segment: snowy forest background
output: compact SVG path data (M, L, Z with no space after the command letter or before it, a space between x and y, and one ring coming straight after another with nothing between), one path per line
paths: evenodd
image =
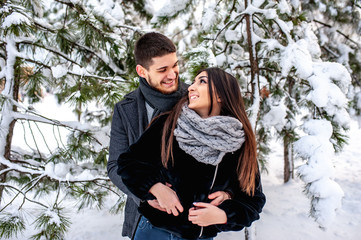
M331 228L346 192L335 179L338 164L344 166L338 158L349 144L351 125L357 133L361 119L361 1L295 0L243 0L145 0L141 1L121 0L0 0L0 110L0 237L14 239L75 239L66 235L78 218L68 214L75 206L80 211L108 211L119 224L125 197L108 179L106 171L111 116L114 104L138 85L133 54L134 43L144 32L159 31L171 38L177 46L182 80L190 81L199 69L206 66L218 66L238 77L245 99L249 115L257 135L260 165L265 176L281 176L284 187L267 179L266 186L281 195L288 195L291 181L302 181L304 186L299 192L308 198L310 220L325 231ZM280 148L277 157L283 159L281 167L272 168L275 148ZM359 169L357 157L348 155L349 170ZM263 228L246 230L246 238L254 240ZM43 105L45 98L51 99L53 105ZM25 237L22 233L30 230L31 234ZM90 239L85 235L77 239Z

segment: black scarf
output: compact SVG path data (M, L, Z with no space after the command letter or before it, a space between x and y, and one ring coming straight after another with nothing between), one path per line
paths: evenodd
M174 92L170 94L164 94L153 88L152 88L144 78L140 77L139 80L139 86L140 90L144 97L146 102L151 106L154 110L152 118L160 114L160 113L168 111L172 109L172 108L180 99L187 91L187 85L182 82L178 79L179 82L178 89Z

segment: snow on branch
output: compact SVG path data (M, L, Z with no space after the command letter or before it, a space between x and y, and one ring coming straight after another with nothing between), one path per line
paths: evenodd
M343 192L341 188L333 179L334 170L332 162L335 151L331 141L331 137L335 131L332 126L332 122L344 128L348 128L350 119L347 109L347 105L348 101L346 96L351 80L350 75L344 66L338 63L323 62L318 58L319 54L319 47L308 27L305 30L304 38L290 43L285 47L281 49L281 59L280 63L282 75L286 76L293 70L298 78L308 80L310 88L309 94L305 98L309 101L316 107L326 112L331 120L321 119L324 116L318 116L319 119L308 120L303 126L304 131L307 135L302 137L294 144L295 150L307 163L299 168L299 173L303 181L307 184L306 189L308 195L311 199L311 216L313 216L321 228L326 228L331 224L335 217L335 212L341 205L341 200L343 196Z
M188 0L175 0L177 1L172 0L168 0L160 9L153 14L153 18L151 19L151 23L153 23L157 22L159 16L160 17L171 17L175 15L179 12L186 8L188 4L192 1Z
M312 200L311 214L315 219L321 228L328 228L336 216L336 210L341 207L341 201L344 194L340 186L333 180L335 171L331 160L334 158L334 149L330 139L333 130L330 122L326 120L310 120L304 124L304 131L308 134L294 143L294 149L302 158L307 159L307 163L299 167L298 172L302 180L307 184L306 188L307 194Z
M347 127L350 121L350 118L346 110L347 106L347 100L346 96L348 87L351 83L351 77L346 68L342 65L338 63L324 62L314 62L308 48L308 44L304 38L294 43L289 44L283 51L281 61L282 75L285 76L294 68L297 76L308 81L312 89L306 98L314 103L316 106L325 110L328 114L328 115L333 117L333 120L342 126Z
M291 29L290 28L287 24L278 17L276 9L264 9L258 8L253 5L250 4L240 15L248 14L251 15L257 14L261 14L267 19L275 21L275 22L279 27L282 32L286 35L288 42L293 42L292 38L290 34Z
M31 21L30 23L29 17L21 13L17 12L14 12L5 18L1 26L4 29L8 28L13 25L17 25L24 24L30 25Z
M24 38L22 39L18 39L17 41L18 43L29 44L43 49L59 56L72 63L80 66L80 64L75 61L71 59L65 54L57 49L49 46L45 46L41 44L36 40L34 39Z
M92 182L101 180L104 181L109 181L109 177L95 176L93 175L90 170L86 169L83 172L76 176L74 176L69 172L64 176L58 173L62 173L61 168L66 168L66 165L61 163L57 164L50 162L38 169L34 169L23 166L24 165L14 163L6 159L2 156L0 156L0 163L6 166L11 170L16 171L22 173L26 173L30 174L34 176L39 176L48 177L53 180L61 182L73 182L71 183L79 182Z

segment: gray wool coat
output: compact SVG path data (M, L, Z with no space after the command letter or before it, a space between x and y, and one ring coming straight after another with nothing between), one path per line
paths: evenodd
M120 176L117 173L118 165L117 167L117 162L119 155L127 150L129 146L135 142L143 132L147 122L147 118L145 106L145 100L139 88L125 96L124 100L120 101L115 105L111 127L111 131L109 151L109 157L107 167L108 175L111 181L124 193L128 196L126 202L122 235L132 238L134 232L140 215L139 214L137 209L139 205L140 200L129 191L122 181Z
M134 91L126 95L123 100L119 102L115 105L111 127L111 131L109 151L109 157L107 167L108 175L110 179L121 191L127 195L126 205L124 211L124 219L122 235L132 238L135 232L140 216L138 209L140 199L129 191L122 181L121 177L117 174L118 166L117 160L120 154L127 151L127 150L131 144L135 143L144 131L148 124L147 113L145 105L145 100L139 88ZM180 83L182 88L186 93L187 85L181 82Z

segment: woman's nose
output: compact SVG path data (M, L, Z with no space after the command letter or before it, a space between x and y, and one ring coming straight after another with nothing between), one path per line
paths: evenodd
M194 91L195 87L194 84L195 86L194 82L193 84L191 84L188 88L189 93L190 91Z

